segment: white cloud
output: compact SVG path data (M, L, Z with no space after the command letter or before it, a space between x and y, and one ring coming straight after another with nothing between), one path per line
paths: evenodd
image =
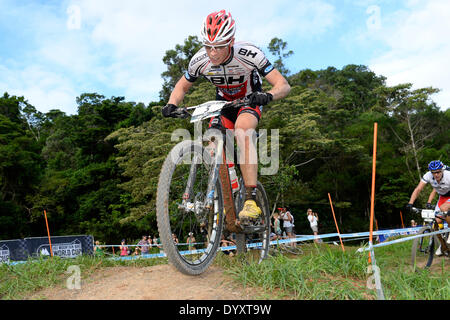
M2 74L0 81L0 88L9 88L6 90L10 95L23 96L30 103L36 107L40 112L46 112L52 109L58 109L69 114L76 112L76 103L75 99L78 93L74 92L71 81L62 75L49 72L36 65L28 66L21 70L8 68L0 64L0 74Z
M23 95L42 112L57 107L70 114L76 113L75 97L84 92L95 92L106 95L125 96L127 100L146 102L158 100L162 84L161 74L165 69L162 59L166 51L182 43L190 35L199 35L202 21L211 11L223 9L231 12L237 23L237 39L251 41L264 48L274 36L282 38L289 36L307 39L318 37L330 29L337 19L335 8L325 1L261 0L257 2L245 2L238 0L231 0L221 5L211 5L209 0L188 1L176 0L159 2L143 0L125 2L121 0L67 0L57 5L51 4L46 5L29 2L19 5L11 1L4 2L10 17L22 23L15 23L21 34L32 40L12 54L14 61L7 63L0 57L0 67L2 71L1 88L13 94Z
M431 98L444 110L450 107L450 59L450 43L448 39L448 32L450 28L450 21L447 16L450 11L450 2L443 0L435 0L426 2L408 1L408 8L391 15L384 17L382 27L377 33L370 36L388 46L388 50L371 61L369 66L374 72L386 76L388 85L411 82L416 88L433 86L443 91Z

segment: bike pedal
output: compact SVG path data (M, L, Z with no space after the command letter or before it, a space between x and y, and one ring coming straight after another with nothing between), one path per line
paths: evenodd
M256 219L249 218L245 217L247 218L240 218L240 225L243 226L254 226L257 221Z

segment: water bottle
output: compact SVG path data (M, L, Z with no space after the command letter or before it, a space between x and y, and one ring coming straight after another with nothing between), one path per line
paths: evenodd
M239 183L235 167L233 162L228 162L227 164L229 172L230 180L233 192L235 192L239 190Z

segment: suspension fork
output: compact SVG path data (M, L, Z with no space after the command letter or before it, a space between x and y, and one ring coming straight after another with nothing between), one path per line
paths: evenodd
M210 175L208 179L207 199L213 199L214 191L215 191L214 187L217 181L218 173L218 164L222 156L223 149L224 145L223 139L217 139L213 132L209 141L209 147L213 147L214 153L214 157L210 164L211 166ZM206 159L211 159L212 154L211 154L205 158L205 155L199 155L195 152L190 169L188 178L186 183L186 187L183 196L183 202L186 202L194 198L193 191L194 184L195 184L198 165L202 163ZM215 144L215 140L218 140L218 144L216 148ZM200 138L199 142L201 145L202 141Z
M194 153L194 158L192 159L192 163L190 169L188 179L186 185L185 191L183 195L183 202L186 202L193 198L193 189L195 181L197 170L197 165L201 159L199 159L199 155L196 154L198 153Z
M214 160L213 160L209 178L208 180L208 184L205 202L205 208L210 209L212 208L214 198L215 188L219 174L219 168L223 158L224 140L222 139L215 139L219 141L214 141L215 147L213 150L215 150L214 156Z

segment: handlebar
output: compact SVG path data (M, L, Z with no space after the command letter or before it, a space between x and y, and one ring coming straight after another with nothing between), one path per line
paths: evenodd
M412 213L421 214L423 219L424 218L433 219L437 217L437 218L444 219L448 216L450 215L450 211L437 211L436 213L434 209L420 209L415 207L411 207L411 211Z
M250 99L246 97L244 97L230 102L224 105L223 109L232 108L241 108L241 107L249 105Z

